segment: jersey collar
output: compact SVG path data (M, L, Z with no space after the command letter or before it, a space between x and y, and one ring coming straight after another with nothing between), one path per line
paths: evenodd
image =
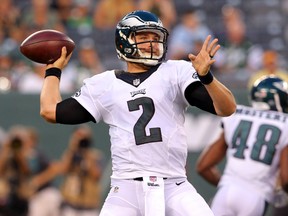
M145 72L141 73L130 73L123 70L115 70L115 74L116 78L117 78L133 86L137 87L143 82L158 69L161 64L159 64L157 65L152 67Z

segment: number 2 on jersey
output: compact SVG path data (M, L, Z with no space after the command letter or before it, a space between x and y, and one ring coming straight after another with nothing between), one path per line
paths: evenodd
M276 146L279 140L281 134L281 130L275 126L266 124L260 125L256 134L256 139L254 144L253 144L250 157L254 160L270 165L271 164L276 150ZM251 132L251 129L253 122L249 121L242 120L239 124L234 133L232 140L232 147L237 149L234 155L237 158L244 159L244 152L248 147L246 143Z
M142 106L143 111L141 115L134 126L133 130L135 139L136 145L139 145L154 142L158 142L162 141L162 138L161 129L157 127L158 128L151 128L149 129L150 135L147 135L145 129L147 125L152 118L155 113L155 108L154 103L152 99L147 97L143 97L128 101L127 100L128 108L130 112L140 110L140 106Z

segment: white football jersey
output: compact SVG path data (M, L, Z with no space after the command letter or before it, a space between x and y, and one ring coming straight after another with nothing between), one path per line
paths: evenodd
M227 161L224 172L219 184L220 186L230 184L237 185L244 188L259 192L260 195L270 202L272 198L274 189L275 188L281 150L288 144L288 114L271 111L256 110L250 107L239 105L236 112L231 116L223 118L223 124L224 128L225 140L228 146L226 157Z
M191 83L199 80L196 72L191 63L186 61L175 61L171 60L161 64L156 71L134 74L123 72L119 72L122 76L131 81L125 81L116 76L117 72L113 70L105 72L84 80L84 84L80 91L73 96L95 119L98 122L102 120L109 125L109 131L111 143L112 169L112 178L125 179L147 176L155 176L171 178L176 177L185 177L185 167L187 155L187 146L184 125L184 112L188 105L184 96L184 92L187 86Z

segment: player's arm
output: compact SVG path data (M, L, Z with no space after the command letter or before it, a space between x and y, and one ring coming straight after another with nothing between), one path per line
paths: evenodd
M281 151L280 160L280 179L281 185L283 189L287 194L288 192L288 145Z
M68 62L71 56L71 53L67 58L66 56L67 52L66 47L62 47L61 57L52 64L48 64L46 68L46 73L44 81L40 95L40 115L49 122L54 123L56 123L56 107L58 103L62 100L60 92L60 82L61 72ZM47 73L49 70L49 76Z
M213 102L214 107L217 115L222 116L228 116L234 113L236 109L236 103L233 95L230 90L229 90L220 82L214 77L213 81L209 84L208 85L204 85L208 92Z
M221 177L221 174L218 168L217 169L217 164L219 164L225 156L227 148L227 147L224 136L224 132L222 132L219 138L212 144L205 149L200 156L197 162L196 167L197 172L207 181L212 184L216 186L217 186Z
M213 57L221 47L218 43L217 45L218 39L215 39L210 43L211 36L209 35L203 44L202 48L198 54L198 55L189 54L189 59L191 60L192 64L197 72L200 80L204 85L208 92L213 102L214 107L217 115L222 116L228 116L235 112L236 108L236 104L235 99L231 91L227 88L213 76L210 72L210 67L215 61Z
M203 84L200 83L202 82L193 82L186 88L184 94L186 99L191 106L195 106L202 110L206 111L212 114L216 114L212 99Z
M77 124L84 123L90 121L95 121L91 114L74 99L73 98L69 98L62 101L60 90L60 81L61 73L62 69L66 66L72 54L66 57L67 50L63 46L61 57L56 61L52 64L47 65L46 70L46 74L40 96L40 114L43 118L49 122L53 123L70 124Z

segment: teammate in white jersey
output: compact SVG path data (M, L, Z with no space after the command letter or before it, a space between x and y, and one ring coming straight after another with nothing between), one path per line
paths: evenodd
M183 216L213 216L212 212L208 205L187 180L185 168L187 153L187 146L184 127L184 112L188 105L195 106L208 112L222 116L231 115L237 107L233 96L229 90L214 77L210 71L210 66L216 61L212 59L220 47L215 39L211 41L211 36L207 36L199 55L188 55L192 62L182 61L170 61L164 62L165 54L167 50L167 41L168 33L156 15L146 11L135 11L125 16L118 24L115 35L116 49L119 58L127 62L127 71L115 70L107 71L84 80L84 86L72 97L62 101L59 91L59 83L61 71L68 61L70 56L66 57L66 49L62 48L62 55L55 63L48 65L41 95L41 115L49 122L65 124L77 124L90 121L96 122L103 121L109 125L109 132L111 139L112 171L110 192L99 215L104 216L115 216L119 215L132 216Z
M204 150L197 163L197 170L202 177L212 184L219 187L211 205L212 210L216 216L263 216L268 202L273 204L278 175L283 190L288 192L288 114L288 84L279 78L274 76L268 76L256 81L251 91L251 97L252 107L238 105L235 113L228 117L223 117L222 124L223 130L218 139ZM226 154L226 163L222 177L216 165L223 160Z

